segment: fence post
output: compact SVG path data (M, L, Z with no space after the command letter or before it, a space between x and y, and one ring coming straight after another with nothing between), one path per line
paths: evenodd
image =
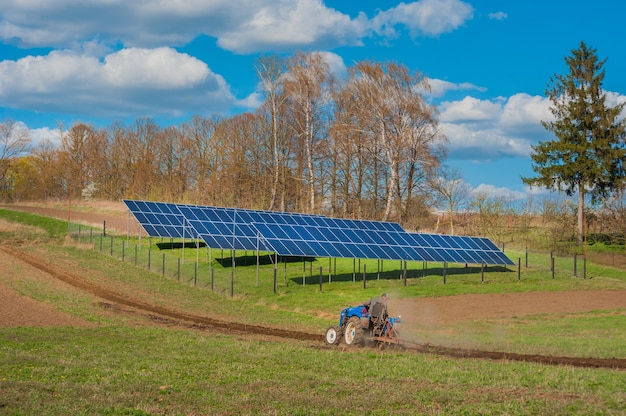
M322 292L322 282L323 272L323 268L324 267L320 266L319 281L319 291Z
M363 267L363 288L366 289L366 264L364 264Z
M110 242L111 240L110 249L110 255L113 256L113 236L111 236Z
M484 283L484 267L485 265L484 260L481 264L481 283Z
M278 268L274 267L273 274L273 291L275 295L277 292L277 269Z
M407 262L405 259L404 264L404 274L403 272L404 285L406 288L407 284Z
M448 262L444 261L443 266L443 284L446 284L447 265L447 263Z
M518 258L518 274L517 272L518 276L516 277L518 277L518 281L522 280L521 279L521 258Z
M181 260L180 257L176 260L178 260L177 265L177 280L180 281L181 264Z
M163 253L162 256L162 277L166 276L165 275L165 253Z

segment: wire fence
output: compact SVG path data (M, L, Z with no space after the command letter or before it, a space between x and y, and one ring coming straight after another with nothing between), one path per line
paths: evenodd
M544 270L547 277L553 279L577 277L587 279L587 258L583 255L556 255L552 252L546 261L546 255L530 253L528 249L522 255L512 259L516 266L464 265L441 263L347 259L340 259L341 264L338 273L337 259L328 259L280 257L270 253L262 253L211 249L202 242L138 236L123 236L107 233L106 228L100 229L71 223L68 234L75 244L86 245L97 251L169 279L227 296L235 296L235 288L240 293L278 291L282 288L294 285L319 287L320 292L326 283L351 282L366 289L368 282L383 280L401 280L405 286L420 278L439 276L443 284L454 282L462 276L478 276L483 284L487 274L496 273L503 279L511 281L522 280L527 269Z

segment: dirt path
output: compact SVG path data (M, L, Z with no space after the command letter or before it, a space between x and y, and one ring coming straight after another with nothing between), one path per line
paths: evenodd
M472 294L435 298L426 298L402 300L394 300L393 305L402 316L405 321L431 327L469 322L478 320L501 319L543 314L563 314L585 312L599 310L626 309L626 290L599 290L597 291L539 292L511 293L507 294Z

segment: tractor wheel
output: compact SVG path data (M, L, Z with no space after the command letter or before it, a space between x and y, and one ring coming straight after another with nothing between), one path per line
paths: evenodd
M348 320L345 326L344 335L344 340L347 346L352 347L362 346L363 342L363 329L361 325L361 320L357 317L353 317Z
M327 329L325 336L325 341L327 345L336 345L339 343L341 334L340 333L340 328L337 326L332 326Z

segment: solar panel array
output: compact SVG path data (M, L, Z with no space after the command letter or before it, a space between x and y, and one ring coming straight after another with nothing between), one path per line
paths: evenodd
M166 203L124 200L125 204L149 236L181 238L187 237L201 238L210 248L244 250L257 250L273 252L285 256L297 256L343 258L359 258L448 262L455 263L511 265L515 264L488 239L480 237L453 236L433 234L407 233L398 223L361 220L339 219L316 215Z

